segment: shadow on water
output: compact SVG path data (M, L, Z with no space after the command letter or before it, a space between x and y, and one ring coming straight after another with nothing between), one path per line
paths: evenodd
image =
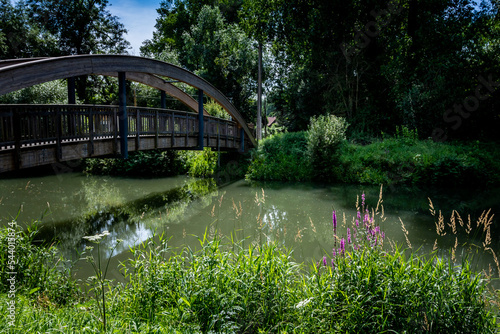
M139 180L111 177L86 177L76 174L65 174L62 181L51 178L35 178L0 181L0 205L3 214L17 211L16 205L23 202L25 209L20 221L28 221L27 217L38 217L50 202L51 215L44 218L40 226L40 242L51 242L57 240L62 254L75 260L88 244L82 237L109 231L110 235L102 241L101 256L110 256L109 249L117 244L118 238L123 240L113 254L113 267L130 257L129 248L149 239L152 235L165 233L171 247L178 249L186 245L194 247L199 244L193 235L202 235L206 231L211 234L215 233L254 243L275 242L293 250L296 261L316 261L331 252L333 246L331 214L333 210L346 215L347 222L356 215L356 199L365 192L368 207L376 207L381 187L360 185L329 185L314 183L251 182L241 180L220 185L212 179L195 180L186 177L151 180ZM398 185L383 187L383 203L387 219L381 226L388 236L402 246L406 243L399 218L403 220L414 248L431 251L436 238L435 218L429 212L429 197L448 222L453 209L465 217L470 214L474 223L484 210L492 209L491 214L500 213L500 189L483 190L431 188L424 190ZM498 220L497 215L493 220L492 247L498 252L500 245ZM453 247L456 235L450 233L439 240L440 246ZM458 232L458 237L481 244L484 235L465 236ZM83 268L79 278L91 273ZM119 278L120 274L115 269L113 278ZM490 257L485 256L484 262L490 262Z
M166 220L161 218L163 212L163 217L168 217L170 222L176 210L216 190L217 186L212 179L198 179L178 187L161 192L150 194L138 199L116 205L101 207L97 210L78 217L40 225L38 237L40 243L48 243L57 242L60 249L75 254L83 252L87 242L82 237L98 234L106 230L110 231L110 236L104 243L103 249L107 249L115 243L117 239L123 239L123 244L116 251L125 250L139 242L143 241L151 236L155 230L161 229ZM161 217L155 220L151 217Z

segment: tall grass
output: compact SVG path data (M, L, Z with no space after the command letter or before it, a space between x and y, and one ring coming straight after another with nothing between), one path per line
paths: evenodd
M292 251L271 243L244 240L238 242L207 232L198 238L199 246L173 250L164 236L158 236L131 249L131 258L120 266L127 282L117 283L106 292L107 332L154 333L434 333L493 333L499 327L486 294L486 276L472 270L466 257L460 262L436 253L423 257L412 251L410 242L405 249L387 240L381 227L384 218L383 203L380 198L376 208L366 208L363 195L356 205L358 215L337 221L337 211L332 214L332 250L316 263L308 264L294 262ZM29 294L22 293L18 297L18 325L11 331L40 332L99 332L102 326L95 310L102 306L90 298L54 307L48 307L35 303ZM0 311L6 311L5 296L1 295ZM5 320L0 320L0 330L8 331Z

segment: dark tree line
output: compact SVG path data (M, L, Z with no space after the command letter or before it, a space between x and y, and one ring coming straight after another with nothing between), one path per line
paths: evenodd
M166 51L177 54L180 65L204 75L227 94L244 93L238 107L246 110L249 118L255 115L255 93L256 63L247 62L249 66L230 68L228 74L216 76L214 72L223 73L225 58L236 59L238 65L248 61L243 57L254 56L257 42L263 43L267 51L266 64L266 93L270 108L291 131L305 129L311 116L322 114L344 115L350 123L350 133L374 135L394 131L396 125L404 125L418 130L422 138L433 137L437 140L452 138L493 138L499 125L500 96L497 87L500 80L499 36L500 30L499 1L484 1L478 5L468 0L362 0L252 0L190 1L171 0L161 2L154 38L143 45L142 53L155 57ZM218 29L232 36L235 30L244 31L249 51L243 55L213 44L218 38ZM204 7L217 8L222 25L203 25L206 15ZM204 49L202 57L206 62L194 61L193 54L199 53L200 48ZM195 31L202 37L194 45L186 36L192 36ZM475 91L481 84L483 88L481 98L476 98ZM481 78L490 78L489 87L484 86ZM226 85L229 76L234 84ZM204 36L200 30L206 29Z
M436 140L483 138L497 139L496 130L500 124L500 49L500 1L486 0L478 4L471 0L179 0L163 0L160 5L153 39L144 42L141 51L143 55L175 63L204 77L225 93L250 121L255 123L257 63L257 43L264 44L264 81L267 109L290 130L301 130L306 128L312 116L326 114L344 115L350 124L349 130L353 136L378 135L382 132L393 132L397 124L416 129L422 138L432 137ZM123 36L126 31L118 19L109 13L107 0L33 0L19 1L14 7L9 0L0 0L0 59L92 53L125 53L128 45ZM98 93L107 93L99 79L91 78L93 88L89 91L89 81L81 79L79 93L87 103Z

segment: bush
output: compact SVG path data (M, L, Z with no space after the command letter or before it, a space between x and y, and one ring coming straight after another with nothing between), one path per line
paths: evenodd
M474 145L458 143L437 143L430 140L418 140L414 137L403 136L396 138L389 138L364 146L352 144L348 144L341 146L339 154L340 158L338 164L332 168L336 180L348 183L381 184L395 184L455 186L475 186L499 183L500 164L498 164L499 154L492 145L478 144Z
M339 160L339 149L341 145L346 139L345 135L348 125L345 119L333 115L321 116L311 118L307 136L307 150L315 178L326 180L333 180L332 168L338 164Z
M223 109L223 107L219 104L213 100L210 99L207 103L204 104L204 108L211 116L228 120L231 117L227 111Z
M246 177L250 179L263 180L302 181L310 178L310 166L307 154L307 136L305 132L296 132L294 133L280 133L264 139L259 143L259 147L252 152L252 160L247 173Z
M74 300L79 293L77 283L71 279L71 265L59 257L57 248L53 245L46 246L34 244L38 229L38 222L32 223L26 230L22 230L15 220L0 229L0 265L2 269L0 273L0 293L6 293L10 291L11 283L7 280L12 278L10 272L15 272L15 287L18 294L22 293L37 296L48 304L63 305Z
M212 151L210 147L205 147L203 151L184 151L180 154L182 158L184 165L184 169L187 170L188 174L193 177L199 177L204 178L213 176L217 167L218 156L218 152Z
M84 160L84 172L91 174L100 175L133 176L136 177L147 177L170 176L181 174L185 171L181 159L176 151L169 150L165 151L154 150L152 151L147 151L131 152L128 159L110 158L93 158Z

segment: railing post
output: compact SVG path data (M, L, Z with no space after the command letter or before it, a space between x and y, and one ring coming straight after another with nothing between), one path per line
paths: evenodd
M204 124L203 103L203 94L204 96L203 90L199 89L198 92L198 120L199 124L198 135L198 148L199 150L203 150L204 146Z
M240 128L240 152L244 152L245 150L244 144L245 140L245 136L244 129L242 128Z
M119 81L119 121L120 143L120 148L121 156L124 160L128 158L128 129L126 101L126 76L125 72L118 72Z

